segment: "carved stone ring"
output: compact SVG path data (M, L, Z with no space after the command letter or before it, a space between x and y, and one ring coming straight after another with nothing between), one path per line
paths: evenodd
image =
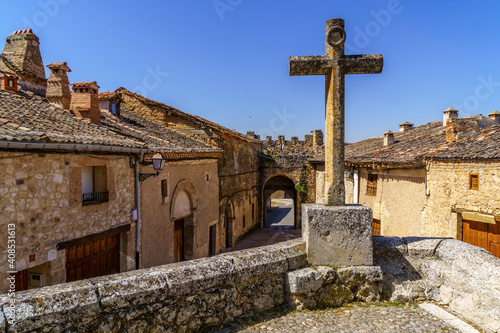
M329 30L327 34L327 42L333 47L339 46L340 45L344 42L346 38L346 34L343 28L339 26L334 26L329 29Z

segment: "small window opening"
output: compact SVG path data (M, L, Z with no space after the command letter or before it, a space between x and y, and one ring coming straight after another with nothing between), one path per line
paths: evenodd
M206 181L209 181L210 180L210 176L208 173L206 176Z
M470 173L469 176L469 190L479 190L479 175L476 173Z
M165 179L161 181L161 189L162 197L164 198L168 196L168 183L166 179Z
M369 174L368 177L367 186L366 195L371 196L376 196L377 190L377 185L378 175L374 174Z
M10 87L14 87L14 80L10 79L7 81L7 85Z
M58 69L53 69L53 73L57 74L59 71Z
M243 228L247 227L246 226L246 219L244 214L243 216Z

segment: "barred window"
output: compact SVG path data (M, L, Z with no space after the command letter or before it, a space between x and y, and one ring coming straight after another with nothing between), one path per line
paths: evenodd
M479 190L479 175L476 173L470 173L469 176L469 189L472 190Z

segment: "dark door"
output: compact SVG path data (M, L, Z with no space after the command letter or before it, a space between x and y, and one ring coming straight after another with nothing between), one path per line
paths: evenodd
M184 219L180 219L182 220L177 220L175 221L174 232L174 261L177 262L185 260L184 253Z
M15 278L15 291L21 291L28 290L28 284L27 273L27 269L26 269L16 273Z
M119 234L113 236L91 241L87 243L72 247L66 249L66 268L67 276L66 281L68 282L121 272L120 271L119 264Z

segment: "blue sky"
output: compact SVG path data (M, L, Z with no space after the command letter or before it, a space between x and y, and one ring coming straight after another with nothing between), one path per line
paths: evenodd
M113 90L122 86L190 113L198 115L244 133L249 129L263 135L297 136L301 139L313 129L324 129L324 76L289 77L288 72L288 56L324 55L324 24L327 19L339 17L346 21L346 54L382 53L384 57L384 73L376 75L351 75L346 78L346 141L351 142L382 135L388 129L396 131L400 122L409 121L417 125L441 119L443 110L450 106L456 107L462 116L481 113L485 115L500 107L500 2L493 0L476 1L376 0L329 1L263 0L184 0L130 1L116 0L96 1L56 0L22 1L7 0L1 3L0 35L4 38L19 29L31 27L40 39L44 63L66 60L71 69L70 82L96 80L102 90Z

